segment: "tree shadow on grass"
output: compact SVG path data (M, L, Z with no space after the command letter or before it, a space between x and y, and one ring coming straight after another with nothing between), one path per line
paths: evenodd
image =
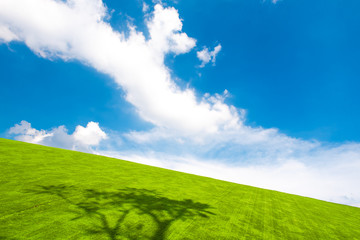
M101 191L94 189L78 190L75 186L60 185L38 186L38 189L29 190L33 193L54 195L62 199L75 208L75 216L72 220L78 220L84 218L90 219L91 225L87 230L87 233L92 235L99 234L106 234L110 240L123 239L152 239L161 240L166 239L166 234L168 230L176 220L185 220L198 217L207 218L215 213L208 211L211 207L207 204L196 202L190 199L180 200L176 200L165 197L153 190L131 188L127 188L110 191ZM73 200L73 196L80 194L81 200L77 201Z
M15 238L11 238L4 236L0 236L0 240L17 240Z

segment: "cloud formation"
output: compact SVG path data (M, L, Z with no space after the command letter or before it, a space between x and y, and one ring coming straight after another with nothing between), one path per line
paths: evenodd
M126 100L133 104L142 118L156 126L180 133L197 135L216 132L222 129L241 127L241 120L237 109L224 103L222 98L207 95L199 98L192 88L181 89L173 80L169 70L164 63L165 54L181 54L189 52L197 42L181 31L182 23L177 10L171 7L165 8L158 3L155 7L153 12L146 20L150 38L146 40L143 33L136 31L134 26L129 26L129 37L125 37L126 33L114 31L106 21L107 11L101 0L71 0L67 1L43 0L5 0L0 2L0 25L6 27L11 33L18 41L22 41L39 56L46 58L60 58L66 60L75 59L93 67L99 71L111 75L117 84L122 87L126 94ZM3 39L9 39L8 34L0 36Z
M321 157L330 157L329 162L322 162L317 164L311 163L306 163L299 159L289 159L279 163L269 165L267 164L260 164L244 166L240 166L235 163L225 163L214 160L194 158L190 156L181 156L161 154L150 151L140 155L138 151L129 152L125 152L99 151L98 154L128 160L135 162L174 170L228 181L243 184L295 194L348 205L360 207L360 193L357 189L360 178L358 171L360 167L360 162L358 161L359 153L352 158L345 161L332 161L332 158L343 157L344 153L342 147L333 149ZM351 146L356 153L355 148L360 146ZM308 160L316 161L316 157Z
M200 66L201 68L205 66L205 65L211 61L213 64L214 65L215 65L216 59L217 54L221 51L221 44L218 44L214 49L213 51L208 51L210 50L206 47L202 50L197 52L197 56L200 61L201 61L201 65Z
M1 25L0 26L0 43L3 42L8 42L16 40L18 40L17 36L7 27L9 26Z
M245 111L225 103L228 91L212 95L208 94L200 95L190 87L182 88L177 85L164 61L166 55L186 54L196 46L196 40L182 31L182 22L176 9L157 4L151 14L146 14L145 22L149 32L148 38L134 26L129 25L128 32L115 31L106 20L110 17L106 7L101 0L1 0L0 5L0 38L2 42L19 41L24 43L38 56L49 59L76 60L112 77L117 84L124 90L126 100L133 105L141 118L153 124L153 129L146 131L131 131L120 137L124 143L121 149L112 154L124 156L129 160L144 159L168 168L258 186L312 196L328 200L346 197L352 200L351 204L360 203L359 189L360 179L354 172L360 171L360 147L358 143L348 143L333 146L315 141L306 141L290 137L273 128L253 127L246 125ZM73 134L68 134L66 127L60 126L49 131L32 129L30 124L24 121L11 128L9 132L16 135L16 139L29 142L80 150L84 149L88 151L101 144L107 135L102 131L97 123L90 122L86 127L78 126ZM217 54L222 49L220 44L211 51L207 48L197 53L204 66L211 61L215 63ZM316 194L316 190L323 193L328 191L332 194ZM143 156L133 152L144 152ZM110 152L98 151L104 155Z
M12 127L9 129L8 133L11 134L18 135L14 138L17 140L32 143L38 144L42 142L44 138L53 136L53 133L49 133L44 130L39 130L32 128L30 123L24 120L19 123L21 124L16 124Z
M57 147L74 150L89 152L93 152L93 147L98 147L101 141L107 139L107 134L101 130L98 123L93 122L89 122L86 127L78 125L75 130L72 134L68 134L68 131L65 126L55 127L48 131L46 130L39 130L32 128L30 123L24 120L19 123L21 124L16 124L9 129L8 133L15 136L14 139L21 141L38 144Z

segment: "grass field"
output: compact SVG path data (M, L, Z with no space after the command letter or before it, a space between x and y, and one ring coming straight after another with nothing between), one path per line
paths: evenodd
M169 239L324 239L360 239L360 209L353 207L247 186L217 180L168 170L105 157L8 140L0 138L0 239Z

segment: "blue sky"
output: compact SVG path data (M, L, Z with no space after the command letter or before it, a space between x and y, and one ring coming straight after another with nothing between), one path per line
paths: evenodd
M86 3L82 0L63 1L43 0L24 1L18 0L0 2L0 62L1 66L0 111L0 137L118 157L152 165L338 202L360 206L360 193L357 189L360 179L356 174L360 169L360 108L359 81L360 3L356 1L316 1L284 0L275 2L259 0L225 1L109 1L91 0ZM25 11L16 8L23 4Z

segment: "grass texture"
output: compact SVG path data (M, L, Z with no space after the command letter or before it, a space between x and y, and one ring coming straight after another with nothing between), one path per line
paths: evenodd
M326 202L309 198L217 180L100 156L8 140L0 138L0 239L139 239L194 239L198 240L225 239L360 239L360 208Z

